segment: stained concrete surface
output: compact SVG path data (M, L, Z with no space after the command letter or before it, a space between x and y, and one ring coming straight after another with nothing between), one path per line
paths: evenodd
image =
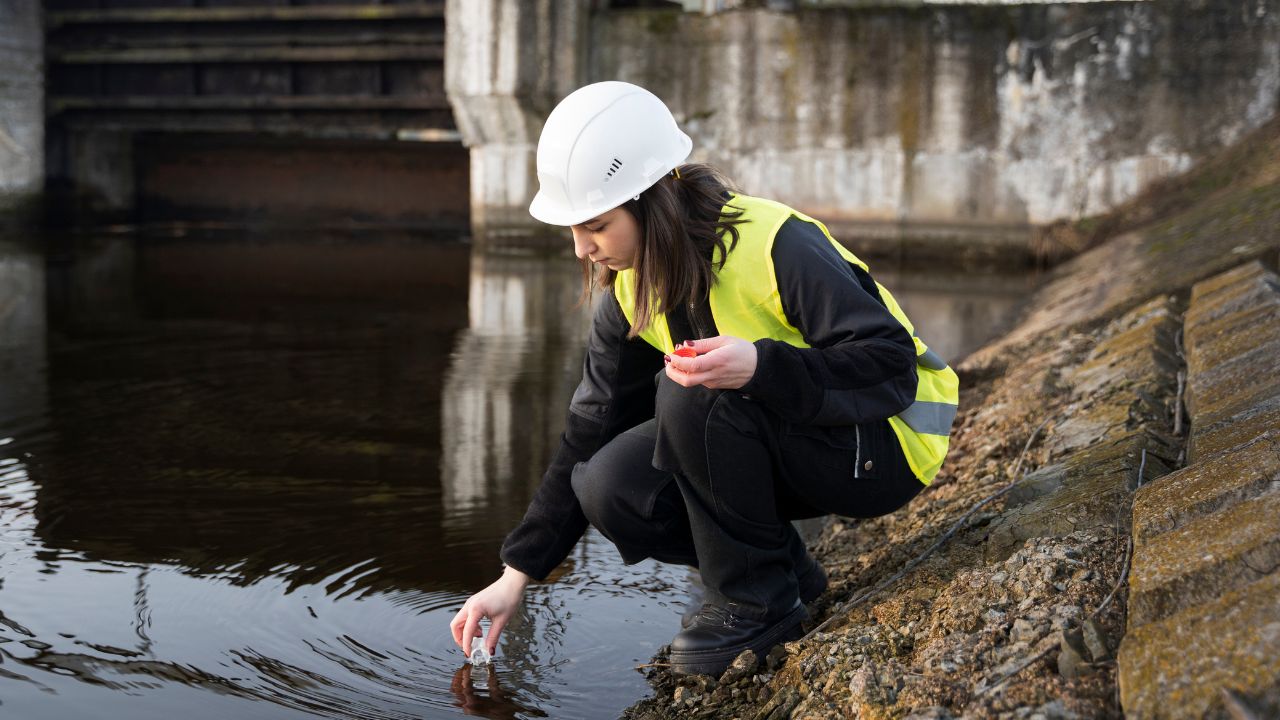
M4 211L25 205L38 195L44 180L44 115L43 32L40 3L8 0L0 3L0 220Z

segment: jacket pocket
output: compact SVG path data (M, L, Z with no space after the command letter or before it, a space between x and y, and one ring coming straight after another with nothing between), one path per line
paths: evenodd
M813 462L828 468L836 469L846 472L850 476L855 476L855 463L859 450L858 428L854 425L844 426L789 425L784 429L787 436L787 445L790 452L802 454L809 462Z

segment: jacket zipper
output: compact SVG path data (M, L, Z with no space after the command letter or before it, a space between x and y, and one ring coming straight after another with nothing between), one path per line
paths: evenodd
M855 424L855 438L856 440L854 478L856 479L861 478L862 467L863 463L862 456L862 441L860 425Z
M696 311L696 304L691 301L688 304L688 314L691 327L695 335L695 339L704 339L704 334L702 328L699 323Z

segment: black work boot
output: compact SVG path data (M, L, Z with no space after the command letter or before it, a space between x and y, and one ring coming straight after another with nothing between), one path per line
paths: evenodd
M754 620L734 613L735 603L729 602L729 608L707 603L693 619L689 626L676 635L671 644L669 657L673 672L680 674L693 674L720 675L743 650L750 649L759 657L764 657L774 645L798 638L801 634L801 623L808 615L798 598L793 607L777 616Z
M810 556L806 555L804 567L797 569L797 578L800 603L807 605L818 599L828 586L828 578L822 566ZM690 575L689 605L682 615L681 628L689 628L700 611L705 592L705 588L698 573L694 571Z
M796 569L796 573L800 602L807 605L818 599L826 589L828 585L828 578L823 567L810 556L806 555L807 564Z

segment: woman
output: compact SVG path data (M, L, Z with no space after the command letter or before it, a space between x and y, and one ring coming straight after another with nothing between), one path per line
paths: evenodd
M589 522L614 543L627 564L649 557L699 568L706 601L671 642L670 660L676 672L718 674L745 648L760 654L799 633L805 605L823 592L828 578L809 554L789 520L829 514L872 518L901 508L934 478L945 454L957 396L956 375L913 334L912 326L888 292L872 280L864 264L832 238L822 224L779 203L734 193L717 173L705 165L684 164L692 145L658 97L627 82L603 82L580 88L549 114L536 155L540 187L529 212L544 223L571 227L576 255L584 265L584 291L604 289L593 316L582 380L573 397L562 442L523 520L502 545L503 577L469 599L451 623L454 639L468 654L483 617L491 619L490 653L531 579L542 579L569 554Z

